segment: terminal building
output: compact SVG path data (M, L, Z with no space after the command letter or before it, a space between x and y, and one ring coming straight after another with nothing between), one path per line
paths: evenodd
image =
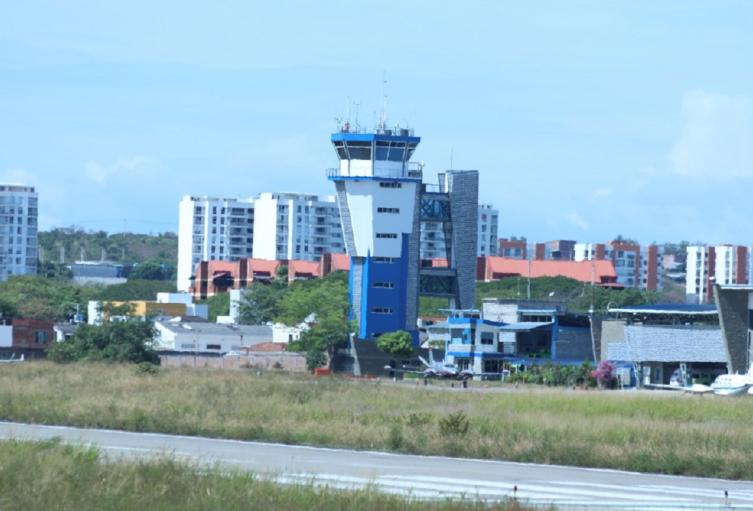
M420 295L445 297L453 308L472 308L474 303L478 215L478 172L451 170L440 174L437 185L424 184L422 165L409 161L421 140L408 129L387 129L382 125L372 133L352 130L347 122L330 138L339 159L339 167L328 170L328 177L335 185L342 224L345 247L350 259L349 290L351 317L357 324L356 336L362 340L372 340L384 333L399 330L409 331L417 342L418 301ZM431 222L440 226L443 233L445 266L421 265L420 248L422 222Z

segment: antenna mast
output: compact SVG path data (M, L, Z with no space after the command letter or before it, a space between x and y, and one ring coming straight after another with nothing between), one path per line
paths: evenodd
M383 99L381 112L377 129L379 132L383 132L386 128L387 114L388 96L386 91L387 87L386 71L387 70L383 71L382 92Z

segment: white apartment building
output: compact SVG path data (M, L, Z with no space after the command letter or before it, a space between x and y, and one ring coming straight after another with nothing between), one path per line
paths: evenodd
M488 204L478 206L478 220L477 224L478 236L477 256L497 255L498 235L498 211ZM443 226L442 222L422 221L421 226L420 251L421 259L447 258Z
M196 264L203 260L218 260L235 261L243 258L316 260L324 253L344 252L344 248L339 213L334 196L328 196L321 199L315 195L288 193L263 193L255 198L236 199L184 196L179 205L177 287L179 291L188 291Z
M262 193L254 199L255 217L253 248L253 257L260 259L315 260L325 253L339 253L345 251L339 210L334 196L319 197L315 195L291 193Z
M178 291L188 292L190 285L190 279L193 274L196 264L203 260L215 259L232 261L252 256L254 220L254 199L236 199L184 196L179 205L177 284Z
M15 275L33 275L37 274L38 242L37 232L38 206L38 196L34 187L17 184L0 184L0 281L4 281L9 277Z
M721 285L738 284L751 284L751 253L748 247L729 245L725 244L716 246L694 245L686 247L686 300L690 303L713 303L713 284L717 283Z
M607 260L612 261L617 275L617 283L629 288L659 291L663 289L664 268L663 263L663 248L656 245L642 246L634 243L615 241L607 243L575 243L573 250L574 261L599 260Z

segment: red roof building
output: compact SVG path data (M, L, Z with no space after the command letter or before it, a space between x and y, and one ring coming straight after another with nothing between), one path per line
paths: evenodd
M534 260L530 261L491 256L493 257L479 257L477 267L477 280L489 282L509 277L516 277L520 276L532 278L562 276L570 278L586 283L593 283L597 285L613 285L617 279L617 275L611 261L602 260L584 261L570 261Z

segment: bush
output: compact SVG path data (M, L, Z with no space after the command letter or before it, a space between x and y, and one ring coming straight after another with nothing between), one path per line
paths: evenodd
M440 435L445 438L456 436L463 436L469 431L470 422L463 410L458 412L449 414L445 417L439 419L439 423Z
M159 373L159 366L153 363L149 362L142 362L137 365L136 369L136 373L140 375L155 375Z
M322 350L315 348L310 348L306 353L306 365L308 369L312 371L317 368L324 366L327 360L325 354Z
M601 361L595 370L591 374L596 380L600 387L611 389L616 388L617 383L617 379L615 375L616 366L612 362L606 361Z
M71 339L65 341L52 344L48 351L48 358L56 362L97 361L142 363L159 364L159 357L153 347L153 340L155 333L152 323L139 320L131 320L123 322L109 322L100 326L92 325L80 325Z
M573 386L580 385L595 386L596 382L595 377L591 376L592 370L592 365L588 362L584 362L578 366L571 366L555 364L548 364L530 367L524 372L518 372L511 375L508 380L510 382L517 382L555 386Z
M407 332L402 330L393 332L385 333L379 336L377 340L377 345L378 349L384 352L397 357L408 357L413 351L413 340L411 335Z

